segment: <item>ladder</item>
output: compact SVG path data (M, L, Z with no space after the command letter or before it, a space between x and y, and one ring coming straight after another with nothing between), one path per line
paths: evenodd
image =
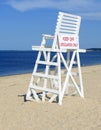
M49 102L52 102L57 96L59 99L58 98L60 106L62 102L61 99L61 74L60 57L60 53L55 51L50 50L50 51L44 48L41 48L39 51L35 65L32 75L32 76L29 86L28 91L26 97L27 100L33 100L33 96L35 100L40 101L40 100L45 101L45 100L47 96L47 94L50 94L50 96L53 92L53 94L49 100ZM42 72L38 71L38 66L40 65L44 65L43 71ZM56 72L55 73L51 71L50 70L51 66L52 66L56 68ZM53 86L55 85L54 81L56 81L58 86ZM55 55L51 58L51 56L54 51ZM41 59L41 56L43 56L43 59ZM49 83L50 81L50 85ZM35 91L36 90L38 91Z

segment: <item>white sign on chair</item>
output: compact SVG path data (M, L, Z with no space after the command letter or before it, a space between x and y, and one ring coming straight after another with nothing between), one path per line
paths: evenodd
M58 37L58 44L60 45L58 45L60 49L78 49L79 47L79 40L77 35L72 35L74 34L70 35L72 34L59 34Z

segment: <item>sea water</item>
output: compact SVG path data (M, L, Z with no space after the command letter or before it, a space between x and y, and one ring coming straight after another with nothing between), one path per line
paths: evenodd
M38 52L36 51L0 51L0 76L14 75L17 74L32 73L34 67ZM91 51L84 53L80 53L81 66L85 66L96 65L101 64L101 51ZM40 66L40 69L42 69L42 66Z

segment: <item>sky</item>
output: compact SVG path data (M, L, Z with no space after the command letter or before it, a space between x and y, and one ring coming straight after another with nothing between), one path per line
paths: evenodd
M58 12L60 11L82 16L81 17L80 35L79 33L80 41L80 48L84 49L89 48L101 48L101 0L0 0L0 50L30 50L32 49L32 45L40 45L41 43L42 38L42 34L47 34L54 35L57 17L58 16Z

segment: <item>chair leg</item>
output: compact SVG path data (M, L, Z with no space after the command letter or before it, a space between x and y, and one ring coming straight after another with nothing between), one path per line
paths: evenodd
M79 77L80 85L81 93L81 97L85 97L84 96L83 84L81 71L80 60L79 52L77 50L77 59L78 67Z

